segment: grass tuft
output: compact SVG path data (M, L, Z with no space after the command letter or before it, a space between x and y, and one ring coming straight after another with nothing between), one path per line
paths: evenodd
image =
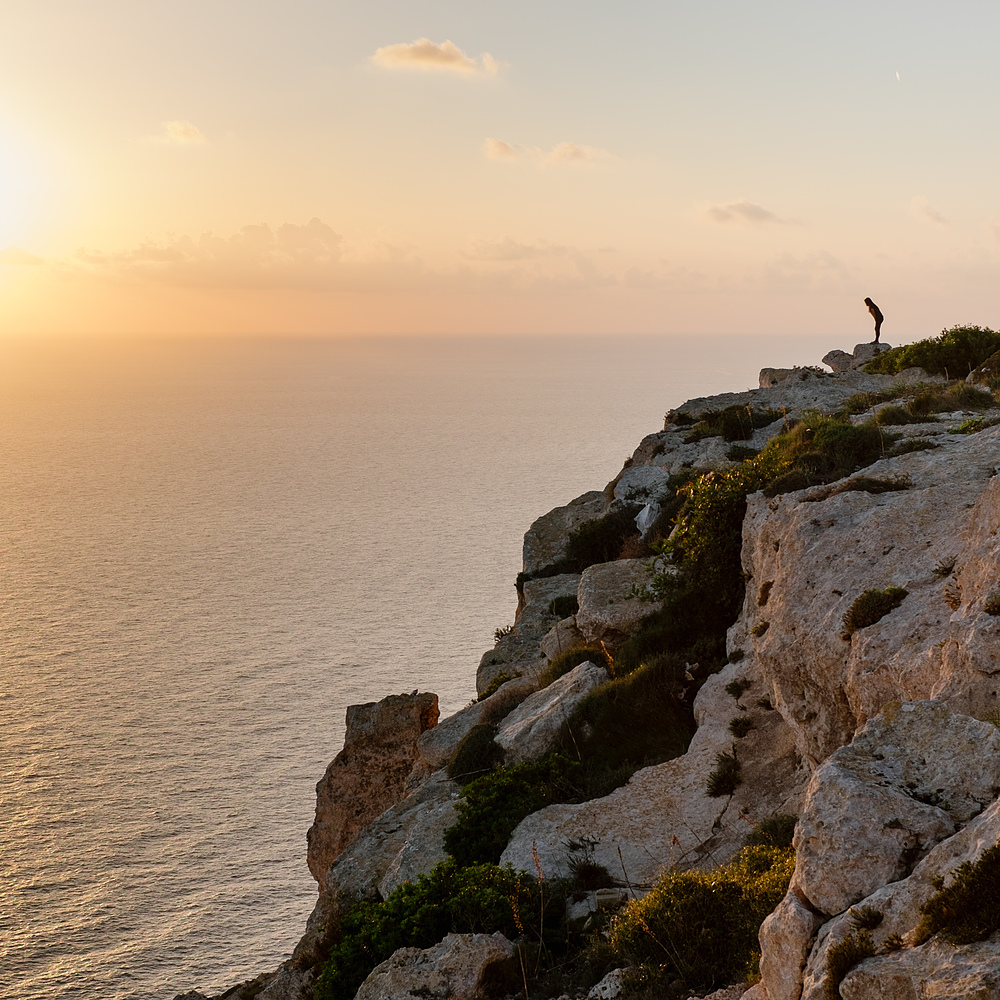
M898 607L909 593L904 589L893 585L883 590L871 589L863 592L852 604L843 619L843 629L841 636L845 641L849 641L854 632L876 623Z

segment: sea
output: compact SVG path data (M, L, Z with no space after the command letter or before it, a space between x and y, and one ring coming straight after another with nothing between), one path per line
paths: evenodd
M535 517L611 480L644 435L662 428L664 411L690 397L755 387L759 367L815 363L832 344L806 337L433 337L299 338L0 338L0 1000L167 1000L195 988L211 994L278 965L293 949L317 895L306 864L306 832L314 816L314 786L342 744L346 706L414 690L437 692L444 715L475 697L475 668L497 629L513 621L522 536Z

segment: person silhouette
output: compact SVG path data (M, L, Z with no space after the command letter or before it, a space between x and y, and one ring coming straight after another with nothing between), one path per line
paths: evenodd
M870 297L865 297L864 302L874 320L875 326L875 332L874 343L879 343L880 332L884 317L878 306L874 303Z

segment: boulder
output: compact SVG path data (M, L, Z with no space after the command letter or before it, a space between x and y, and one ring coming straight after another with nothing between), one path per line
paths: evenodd
M616 642L635 631L643 618L657 609L660 605L639 599L633 593L648 591L650 578L647 559L627 559L614 562L597 564L586 569L581 576L578 593L579 609L576 616L576 626L588 642L600 640Z
M812 775L795 835L796 865L793 883L815 910L829 915L838 914L882 885L905 877L919 858L992 801L1000 784L1000 734L994 725L953 713L937 701L886 705L885 714L869 721L849 745L838 750Z
M829 352L822 358L822 362L830 367L834 373L849 371L853 367L854 359L853 355L842 350L837 349Z
M760 975L770 1000L799 1000L802 986L803 970L822 920L806 903L799 892L792 890L786 893L778 907L764 920L758 936L761 944Z
M576 627L575 615L558 622L541 640L540 649L549 661L559 655L585 643L584 637Z
M505 761L508 766L539 758L555 748L564 725L576 706L590 691L609 679L607 669L588 661L577 666L545 688L531 695L507 716L495 737L495 742L505 750Z
M601 517L608 511L610 501L603 491L592 491L582 495L563 507L558 507L536 519L525 534L523 545L523 573L533 574L557 563L566 557L566 549L570 533L585 522Z
M596 984L590 989L587 995L588 1000L613 1000L622 994L625 986L625 979L629 971L625 968L618 968L610 971Z
M500 933L490 934L449 934L438 944L428 949L400 948L372 971L356 993L355 1000L412 1000L415 996L430 1000L475 1000L485 995L504 995L516 982L516 952L514 946Z
M892 349L892 346L883 342L878 343L872 342L859 344L854 347L852 368L859 368L871 361L880 354Z
M636 504L659 500L670 492L670 475L665 469L654 464L638 464L632 463L621 475L614 489L614 499L624 502Z
M347 707L345 746L331 763L316 788L317 797L315 819L307 834L309 869L323 890L327 871L334 860L355 838L361 829L405 795L407 780L419 758L417 748L418 738L437 724L439 713L437 695L430 693L389 696L378 702Z

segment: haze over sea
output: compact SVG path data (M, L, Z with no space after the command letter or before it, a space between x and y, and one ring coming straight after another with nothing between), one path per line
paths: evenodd
M437 692L445 715L473 698L475 669L496 628L512 621L522 534L536 516L612 479L643 436L662 427L663 411L689 397L756 386L761 365L810 364L835 345L813 339L619 337L334 339L0 340L0 998L168 999L187 989L219 990L278 964L298 939L317 892L304 862L316 782L340 747L346 706L417 688Z

